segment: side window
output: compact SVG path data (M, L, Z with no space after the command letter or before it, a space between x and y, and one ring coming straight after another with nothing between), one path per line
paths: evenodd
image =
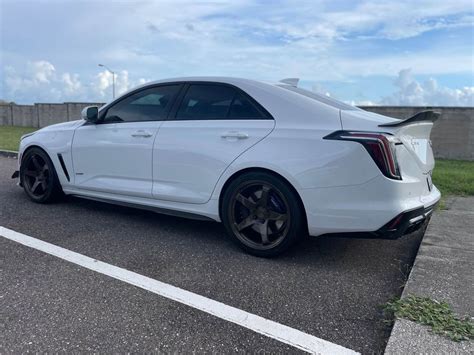
M192 84L189 87L176 114L176 119L180 120L196 120L219 119L226 119L231 104L236 92L233 88L224 85L202 84Z
M230 108L228 119L263 119L267 117L259 111L255 106L248 98L243 95L239 93L234 99Z
M148 121L157 121L165 119L168 110L171 104L173 99L178 92L180 85L167 85L150 88L140 91L120 101L108 109L104 118L104 122L125 122Z

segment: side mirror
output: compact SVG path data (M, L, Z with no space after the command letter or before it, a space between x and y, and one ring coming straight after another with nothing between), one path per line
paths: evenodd
M92 123L97 123L97 122L99 118L98 111L98 107L96 106L87 106L82 110L81 115L82 119Z

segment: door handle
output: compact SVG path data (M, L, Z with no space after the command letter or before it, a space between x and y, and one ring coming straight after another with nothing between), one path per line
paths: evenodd
M147 138L152 136L152 133L143 130L139 130L134 132L130 135L133 137L143 137Z
M230 132L226 132L221 135L222 138L232 138L241 139L245 139L249 138L249 135L247 133L235 131L228 131Z

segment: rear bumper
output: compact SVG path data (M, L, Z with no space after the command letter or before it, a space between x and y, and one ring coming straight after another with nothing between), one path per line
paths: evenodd
M381 228L372 234L375 238L388 239L397 239L404 235L411 233L427 225L437 204L437 203L427 207L422 207L409 211L404 211Z
M353 186L345 186L321 189L308 189L301 191L301 193L307 216L309 234L313 236L343 234L347 236L387 238L395 239L420 226L429 216L440 198L440 191L435 187L428 193L419 189L421 184L413 184L409 181L394 182L384 177L379 177L369 181L365 184Z
M422 207L403 212L398 215L377 231L369 232L358 232L332 233L325 234L328 236L347 238L374 239L389 239L393 240L401 237L404 235L412 233L427 226L430 220L432 214L437 204L437 203L427 207Z

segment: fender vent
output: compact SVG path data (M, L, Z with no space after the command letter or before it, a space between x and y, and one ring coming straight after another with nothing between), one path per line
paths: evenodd
M70 179L70 178L65 164L63 158L61 154L57 154L58 156L59 161L63 171L69 183Z

